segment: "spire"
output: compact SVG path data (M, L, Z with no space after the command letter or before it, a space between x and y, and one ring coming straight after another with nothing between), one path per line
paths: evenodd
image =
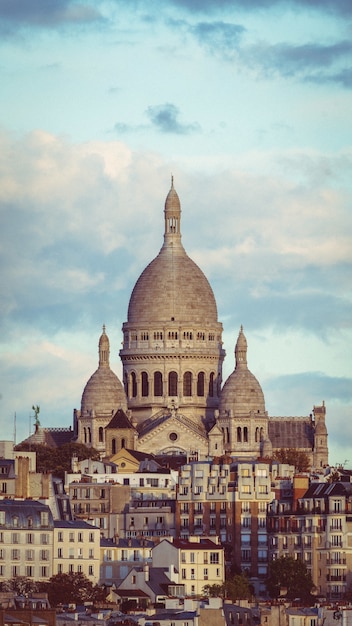
M236 368L243 367L247 368L247 341L245 336L243 332L243 326L241 325L235 349Z
M177 193L174 188L174 178L172 174L171 179L171 187L165 201L164 214L165 222L164 245L172 245L181 241L180 223L181 215L181 210L180 201Z
M102 331L103 329L103 331L101 336L99 340L99 367L109 367L109 360L110 348L109 339L105 331L105 325L104 323Z

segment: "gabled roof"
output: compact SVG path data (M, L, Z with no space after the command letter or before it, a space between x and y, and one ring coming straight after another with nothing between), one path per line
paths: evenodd
M131 429L135 430L133 425L132 425L125 412L120 408L119 408L112 418L108 425L107 424L106 429Z
M207 440L207 434L203 428L184 415L178 412L173 412L168 414L163 414L158 417L143 423L139 430L139 441L148 433L158 427L159 431L161 426L169 427L172 422L174 430L175 429L180 426L191 431L192 435Z

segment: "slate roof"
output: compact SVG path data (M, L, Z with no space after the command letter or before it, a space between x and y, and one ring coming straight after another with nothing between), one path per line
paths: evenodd
M270 417L268 424L268 435L274 449L281 448L295 448L312 449L314 445L314 427L310 417Z
M125 413L120 407L114 415L109 423L106 427L106 429L131 429L135 430L133 426Z
M35 444L45 445L52 448L58 448L63 445L74 441L74 432L71 427L69 428L45 428L39 427L37 431L33 434L21 442L21 444L26 443L26 444L37 445Z

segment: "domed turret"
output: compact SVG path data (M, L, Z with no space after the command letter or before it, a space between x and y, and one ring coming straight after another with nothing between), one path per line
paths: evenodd
M235 355L236 363L234 371L228 378L221 392L220 407L220 413L231 411L233 417L242 417L251 413L256 414L265 414L265 404L263 391L258 381L248 368L247 363L247 342L241 326L235 349Z
M81 405L81 411L74 411L77 436L78 441L87 445L93 447L102 452L105 452L105 428L110 421L114 413L119 409L127 410L127 399L122 385L119 379L111 369L109 364L110 346L108 337L103 326L103 331L99 341L99 364L98 368L90 378L87 383L82 394Z
M110 348L109 340L105 330L104 324L102 334L99 340L99 367L89 379L83 391L81 403L81 418L89 415L102 416L107 416L111 419L112 413L117 411L120 408L127 409L127 405L126 398L122 384L116 375L110 368L109 360Z

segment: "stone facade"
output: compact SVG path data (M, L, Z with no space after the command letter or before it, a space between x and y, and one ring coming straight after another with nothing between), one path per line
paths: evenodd
M222 366L225 355L222 339L222 325L218 320L216 301L210 285L202 271L188 256L181 242L181 204L172 182L164 207L164 241L159 253L144 270L134 286L128 308L127 320L123 325L123 342L120 354L123 370L123 385L111 370L109 363L109 341L104 328L99 343L99 367L87 383L82 396L81 410L74 411L74 432L77 440L97 448L104 455L111 456L122 447L139 450L153 454L183 455L190 459L203 459L224 454L243 459L270 458L277 449L295 447L308 454L311 466L318 470L328 463L328 447L324 405L315 407L312 414L304 417L269 417L265 408L265 399L259 382L249 370L247 362L247 341L241 326L235 349L235 369L222 387Z

